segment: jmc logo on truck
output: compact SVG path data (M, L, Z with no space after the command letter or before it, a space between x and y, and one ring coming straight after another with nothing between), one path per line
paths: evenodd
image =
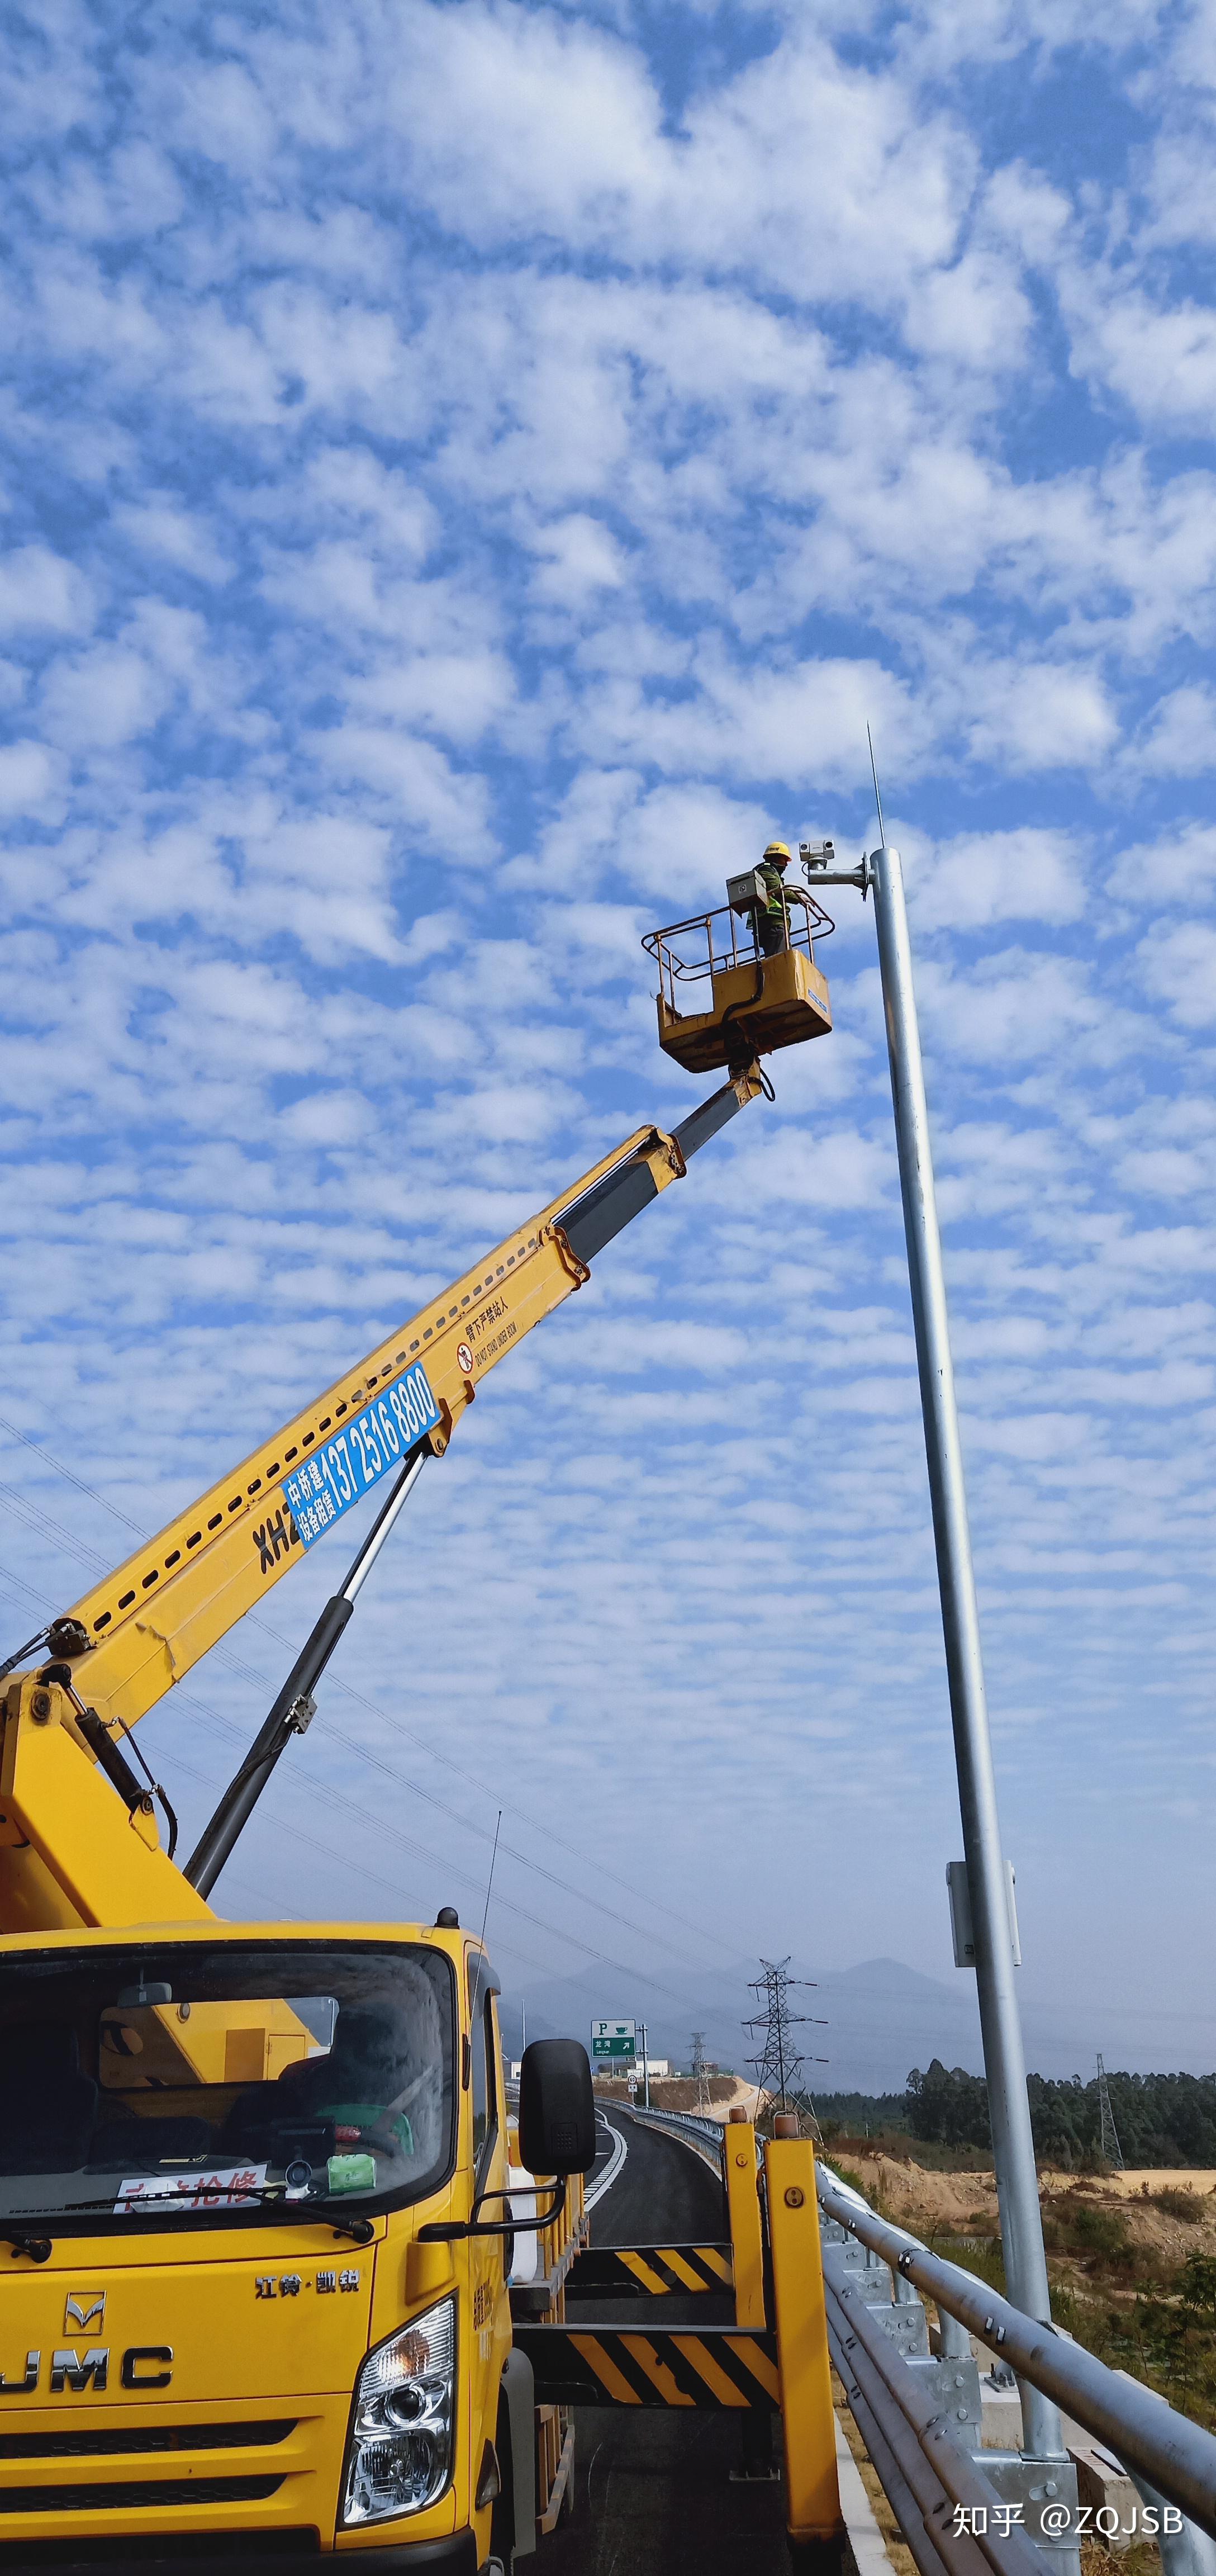
M91 2388L100 2393L107 2391L111 2348L98 2346L80 2355L73 2347L51 2351L48 2386L51 2395ZM120 2376L122 2388L133 2391L165 2388L171 2384L173 2355L172 2347L137 2346L126 2348L121 2357ZM24 2373L16 2377L0 2372L0 2395L31 2394L38 2388L43 2355L40 2349L27 2350Z

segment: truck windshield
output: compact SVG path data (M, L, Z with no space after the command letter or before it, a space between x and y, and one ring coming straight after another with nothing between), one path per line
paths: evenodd
M422 1945L303 1942L160 1944L8 1955L0 1985L0 2224L75 2222L87 2230L190 2218L270 2220L289 2202L304 2210L418 2199L441 2183L453 2159L455 1979L448 1957Z

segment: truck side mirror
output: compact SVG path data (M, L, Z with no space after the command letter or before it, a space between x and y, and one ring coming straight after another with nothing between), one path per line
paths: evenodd
M574 2172L590 2172L596 2154L595 2109L590 2066L586 2050L576 2041L564 2039L536 2040L525 2049L521 2062L518 2131L521 2162L532 2174L564 2176Z

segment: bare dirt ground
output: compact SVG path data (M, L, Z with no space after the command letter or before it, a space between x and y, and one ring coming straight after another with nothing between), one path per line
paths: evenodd
M1216 2194L1216 2171L1208 2169L1184 2168L1180 2169L1131 2169L1104 2177L1102 2188L1120 2198L1148 2195L1166 2188L1190 2190L1205 2198Z
M698 2115L726 2123L732 2108L741 2107L753 2118L761 2095L754 2084L735 2076L714 2076L704 2079L709 2103ZM654 2078L650 2083L651 2105L656 2108L698 2114L698 2083L691 2077ZM597 2077L595 2084L596 2096L627 2102L630 2098L626 2079ZM636 2098L641 2101L641 2088L639 2084Z
M1180 2264L1193 2251L1216 2251L1216 2172L1189 2168L1182 2171L1130 2171L1097 2179L1047 2171L1040 2174L1040 2194L1045 2212L1057 2201L1118 2209L1132 2243L1151 2249L1171 2264ZM995 2182L991 2173L929 2171L910 2161L879 2155L868 2157L852 2152L840 2160L881 2213L922 2236L997 2235L998 2221ZM1182 2219L1157 2205L1157 2195L1183 2191L1195 2197L1196 2218Z

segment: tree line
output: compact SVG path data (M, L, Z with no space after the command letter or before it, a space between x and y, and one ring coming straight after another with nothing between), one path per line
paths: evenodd
M1216 2075L1115 2073L1107 2073L1109 2097L1125 2165L1149 2168L1216 2167ZM817 2096L815 2106L821 2123L850 2135L900 2132L926 2144L987 2149L991 2146L986 2081L960 2068L949 2069L935 2057L926 2070L912 2069L904 2094ZM1042 2162L1067 2170L1081 2170L1101 2160L1101 2118L1097 2080L1053 2080L1030 2074L1028 2090L1035 2149Z

